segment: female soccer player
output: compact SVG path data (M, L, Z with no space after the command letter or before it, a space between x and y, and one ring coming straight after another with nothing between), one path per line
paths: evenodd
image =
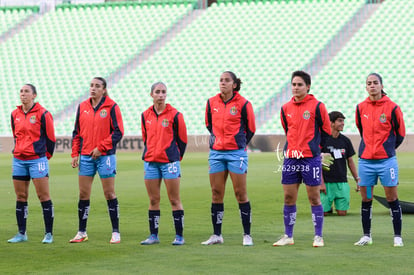
M47 110L38 103L33 102L37 95L36 87L31 84L25 84L20 91L20 98L22 105L18 106L11 114L11 125L15 146L13 152L13 182L16 195L16 216L18 228L18 233L12 238L7 241L10 243L24 242L28 240L26 232L26 224L28 212L28 199L30 178L33 181L37 194L42 206L45 226L45 235L42 243L49 244L53 242L53 224L54 218L53 205L49 193L49 166L48 161L53 155L56 140L54 130L53 117Z
M108 209L112 225L112 237L110 241L111 244L120 243L121 239L119 231L119 207L114 187L116 170L116 144L121 140L124 131L121 113L119 106L108 96L105 79L98 77L94 77L90 84L90 98L82 102L78 107L73 134L72 147L72 161L71 163L73 168L79 167L79 198L78 207L79 227L78 232L74 238L69 241L72 243L78 243L88 240L86 229L90 206L90 198L93 179L97 171L100 176L105 197L107 201Z
M167 92L167 88L165 84L161 82L157 82L152 85L150 94L153 99L153 106L149 107L141 116L141 124L143 141L145 147L142 158L144 161L144 170L145 174L144 179L149 199L149 207L148 214L149 220L150 236L140 244L144 245L149 245L159 243L158 232L158 228L160 216L160 190L162 178L164 181L172 209L172 214L175 227L175 238L172 243L174 245L183 245L185 242L183 235L184 219L184 212L180 197L180 183L181 171L180 162L184 155L187 143L187 133L183 115L170 105L166 103Z
M224 197L226 180L229 174L233 184L234 193L239 204L240 214L244 231L243 241L243 245L248 246L254 245L250 234L251 220L251 208L246 189L246 180L248 164L247 146L255 132L255 119L252 104L239 93L242 81L231 71L227 71L221 74L219 86L221 92L207 100L205 119L207 128L210 134L209 175L212 194L211 214L214 233L209 239L201 243L205 245L219 244L224 242L221 232L224 209L223 201Z
M361 136L361 141L359 149L359 163L360 187L362 199L361 210L361 215L363 235L359 241L354 244L357 246L372 245L371 230L372 204L373 190L379 178L384 189L386 198L389 204L391 211L394 234L394 247L400 247L404 245L401 237L402 221L402 214L397 192L398 180L398 166L395 149L402 143L405 135L405 126L401 109L396 103L392 102L383 90L383 86L382 77L376 73L370 73L366 80L366 90L369 96L365 100L357 105L356 110L356 124Z
M284 215L285 235L272 245L277 246L294 245L293 230L296 219L296 202L298 195L299 186L303 181L305 183L309 201L311 205L312 218L314 225L315 234L313 244L314 247L324 246L323 236L322 235L324 214L320 199L320 189L322 173L321 149L325 140L331 133L330 121L325 105L309 93L311 85L311 78L308 73L301 71L294 71L291 78L292 92L293 96L290 101L283 105L281 109L281 122L287 136L287 140L284 149L284 160L282 170L282 182L284 193Z

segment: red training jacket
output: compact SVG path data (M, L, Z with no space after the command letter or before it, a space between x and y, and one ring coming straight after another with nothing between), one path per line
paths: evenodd
M256 131L254 111L251 103L242 96L238 92L234 92L234 96L225 103L220 96L220 93L215 96L208 99L206 106L205 119L206 126L211 135L210 136L210 148L214 150L236 150L246 148L251 139Z
M314 157L319 155L327 137L331 136L331 130L329 116L326 108L324 104L316 99L313 94L309 94L301 101L297 103L293 96L290 101L283 105L281 109L281 122L287 136L287 140L284 149L284 154L285 158L301 158Z
M361 140L359 150L359 157L363 159L383 159L395 156L395 150L402 142L405 136L405 126L402 112L399 106L388 98L384 94L380 100L372 101L369 97L357 105L356 110L356 117L355 121L361 136Z
M54 129L53 118L50 112L49 112L38 103L35 103L31 109L25 114L22 108L22 105L18 106L11 114L11 126L13 134L15 147L14 146L13 153L14 157L21 160L31 160L40 158L46 156L49 160L52 156L54 151L56 139Z
M78 107L72 138L72 152L71 156L75 157L79 155L90 155L93 149L96 148L104 155L111 155L116 153L116 145L121 139L124 133L123 122L119 106L111 99L107 96L104 96L99 104L94 109L91 104L91 100L88 99L80 103Z
M141 122L142 136L144 144L144 149L142 157L143 160L149 162L154 162L167 163L182 160L184 154L186 149L187 141L187 131L183 115L174 108L170 104L166 104L166 107L161 114L157 114L152 106L142 113L141 118Z

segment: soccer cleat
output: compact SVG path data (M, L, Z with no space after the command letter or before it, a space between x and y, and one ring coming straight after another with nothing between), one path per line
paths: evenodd
M117 244L121 242L121 240L120 233L118 232L112 232L112 238L111 236L110 244Z
M185 241L183 237L184 236L176 235L174 241L173 240L172 245L184 245L185 243Z
M324 242L323 237L319 236L315 236L314 239L313 243L313 247L322 247L324 246Z
M371 237L369 236L364 236L357 242L353 244L356 246L361 246L372 245L373 242Z
M211 235L209 239L201 243L203 245L207 245L220 244L224 243L224 241L222 235L218 235L212 234L214 235Z
M142 241L141 240L141 245L147 245L158 244L160 242L157 235L155 234L151 234L146 240Z
M43 244L49 244L53 243L53 237L52 233L48 232L50 233L46 233L43 240L42 241Z
M243 237L243 246L253 246L253 240L251 236L247 234L244 234Z
M273 246L279 246L292 245L294 244L294 240L293 237L287 237L289 236L285 234L285 235L282 236L277 242L273 243Z
M25 234L17 233L14 237L8 240L8 243L13 243L26 242L28 240L27 235L28 234Z
M394 247L403 247L404 245L401 237L394 237Z
M69 241L71 243L77 243L84 242L88 241L88 237L86 232L83 232L79 231L74 238Z

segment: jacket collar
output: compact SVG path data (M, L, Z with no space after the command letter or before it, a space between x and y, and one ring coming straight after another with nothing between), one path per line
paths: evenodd
M293 96L292 95L291 101L292 103L297 104L302 104L315 99L314 95L312 94L307 94L304 98L303 100L299 101L300 102L295 101L295 97Z

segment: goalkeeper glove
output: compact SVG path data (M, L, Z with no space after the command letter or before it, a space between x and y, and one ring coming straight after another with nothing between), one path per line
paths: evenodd
M323 170L328 171L330 171L330 167L333 163L334 162L334 158L332 157L330 153L321 153L322 162L322 166Z

